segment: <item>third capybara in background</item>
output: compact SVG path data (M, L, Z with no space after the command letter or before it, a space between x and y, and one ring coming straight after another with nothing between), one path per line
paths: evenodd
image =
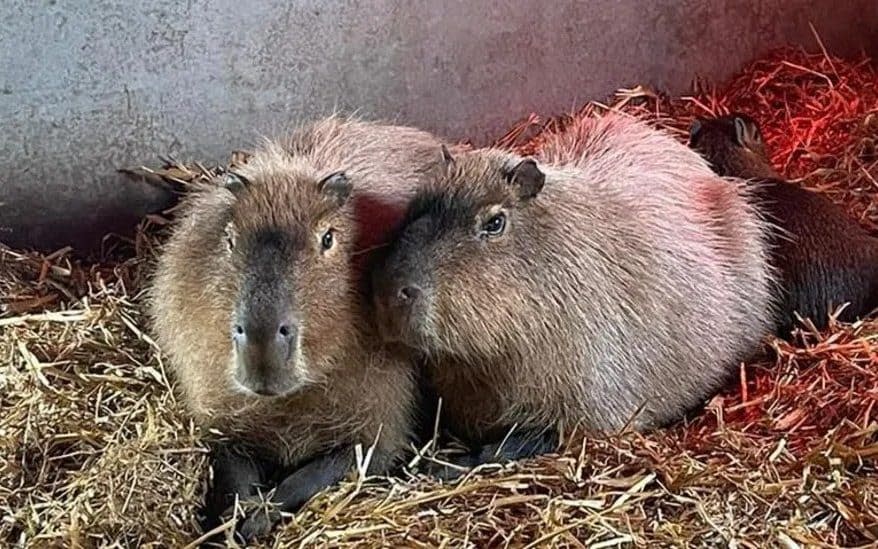
M751 179L753 198L768 220L779 228L772 240L771 261L779 273L782 290L778 300L777 333L787 337L794 325L796 314L811 320L818 329L825 328L830 314L843 304L848 304L839 315L839 320L850 321L872 312L878 305L878 241L841 208L822 195L783 180L771 164L758 123L745 114L735 113L711 119L695 119L690 128L690 145L707 159L719 175Z

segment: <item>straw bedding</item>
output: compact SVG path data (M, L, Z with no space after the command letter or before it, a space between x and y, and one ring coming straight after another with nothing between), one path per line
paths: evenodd
M452 485L404 474L395 479L353 479L319 496L265 544L280 546L592 546L866 546L878 541L878 321L867 321L853 325L834 324L822 334L804 325L792 342L769 340L754 364L742 365L738 382L714 398L693 418L670 429L643 435L628 432L602 439L570 435L560 456L546 456L505 467L487 466ZM174 395L159 352L145 329L142 289L165 219L152 215L134 241L115 239L105 259L91 265L73 260L66 249L47 257L0 249L0 544L16 546L185 546L199 538L194 516L209 474L204 436L188 419ZM776 165L798 183L825 192L871 230L878 229L878 75L869 60L845 60L783 48L752 64L719 90L697 85L693 97L671 100L641 88L620 91L609 106L591 104L573 116L587 116L608 108L644 115L684 137L692 116L743 110L761 122ZM527 153L538 148L544 133L561 130L569 116L544 121L534 114L497 142ZM208 169L171 165L147 176L177 185L203 181Z

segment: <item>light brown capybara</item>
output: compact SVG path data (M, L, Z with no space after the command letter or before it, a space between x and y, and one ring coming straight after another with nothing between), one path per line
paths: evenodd
M538 159L522 158L506 151L487 149L446 156L445 172L418 194L401 231L372 277L380 330L385 340L402 342L426 355L447 425L474 446L472 454L460 463L474 464L497 457L512 459L551 449L557 428L581 423L590 433L617 430L629 422L641 430L675 421L717 391L758 346L771 327L775 281L767 260L770 227L751 203L747 187L717 176L702 157L664 132L627 117L610 115L578 122L545 144Z
M154 330L187 405L202 426L219 429L231 437L214 448L215 479L206 504L206 525L215 525L218 517L236 498L255 498L258 488L275 489L268 512L255 512L238 524L238 535L247 540L271 530L279 511L294 511L321 489L336 482L353 469L356 444L366 450L374 444L369 471L380 474L389 470L409 446L419 401L412 361L403 353L387 353L372 331L362 280L363 258L393 231L417 185L441 162L439 139L418 130L332 116L299 128L287 139L265 142L238 172L227 175L225 185L197 191L185 198L173 233L160 256L151 291L151 308Z

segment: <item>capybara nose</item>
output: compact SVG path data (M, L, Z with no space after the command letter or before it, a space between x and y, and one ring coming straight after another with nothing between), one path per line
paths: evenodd
M282 393L284 384L279 381L290 378L287 363L296 351L299 325L290 315L279 320L248 317L241 318L234 324L232 336L234 342L237 367L236 375L239 382L254 392L261 395L270 395Z
M234 328L233 335L233 340L238 348L247 343L246 332L242 324L236 324Z
M236 323L233 332L233 338L238 349L254 344L272 346L279 346L285 348L295 342L298 334L298 325L293 319L286 319L275 324L273 328L270 323L244 322Z
M423 294L423 290L417 286L411 285L400 288L397 294L397 299L400 305L406 306L410 306L419 300Z
M295 340L297 335L298 329L294 322L286 322L280 324L277 332L277 336L284 341L291 343Z

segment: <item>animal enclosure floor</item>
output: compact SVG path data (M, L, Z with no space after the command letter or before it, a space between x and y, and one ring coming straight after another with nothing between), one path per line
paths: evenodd
M627 433L601 439L571 437L560 456L547 456L504 467L486 467L451 485L423 478L353 479L319 496L265 544L279 546L594 546L866 546L878 540L878 320L852 325L835 324L822 334L804 327L791 342L768 340L760 360L741 367L738 381L708 403L701 414L684 424L646 435ZM94 264L72 261L65 250L49 256L0 249L0 545L84 547L183 547L199 538L193 515L202 497L208 470L202 434L188 419L173 395L161 354L146 333L141 290L165 220L151 215L134 241L111 239L106 259ZM684 139L691 117L742 110L761 122L775 166L799 184L825 193L874 232L878 232L878 76L869 59L847 60L785 48L753 63L720 89L697 86L691 98L668 99L641 87L620 91L606 106L591 104L571 116L588 116L610 108L645 116ZM545 120L533 114L497 142L525 153L538 149L545 132L560 131L569 117ZM182 186L201 180L209 169L172 164L148 176Z

